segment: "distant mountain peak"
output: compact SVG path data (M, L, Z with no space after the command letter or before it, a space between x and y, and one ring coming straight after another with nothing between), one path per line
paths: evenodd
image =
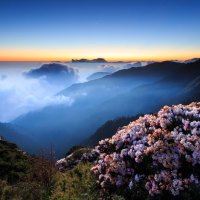
M186 64L195 62L200 61L200 58L192 58L194 59L185 60L184 63L186 63Z
M98 63L106 63L107 61L103 58L98 58L90 60L88 59L83 58L81 59L72 59L73 64L74 63L75 63L79 62L77 63L82 62L96 63L100 62Z

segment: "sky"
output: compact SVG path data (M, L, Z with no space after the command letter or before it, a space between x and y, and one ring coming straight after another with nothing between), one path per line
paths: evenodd
M68 61L72 59L86 58L90 59L102 57L110 61L114 61L121 60L126 61L145 60L188 59L196 57L200 57L200 0L0 0L0 61Z

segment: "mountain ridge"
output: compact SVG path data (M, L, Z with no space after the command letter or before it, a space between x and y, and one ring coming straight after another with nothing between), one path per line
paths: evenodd
M66 144L65 146L70 148L72 146L82 141L92 133L94 133L96 129L108 120L111 119L123 116L133 116L142 113L149 113L156 112L161 107L166 104L171 105L175 103L184 103L190 101L191 93L196 101L199 101L199 92L190 88L190 91L185 91L185 87L200 75L200 63L196 62L187 64L165 61L167 62L154 63L142 68L122 70L115 73L99 79L73 85L62 91L57 95L65 95L75 100L71 106L55 106L47 107L37 112L32 112L13 121L13 124L17 124L26 128L33 132L36 137L48 143L43 145L58 144ZM68 149L62 149L62 145L56 145L56 149L61 156ZM194 69L194 72L188 73L190 69ZM186 81L180 77L187 77ZM48 137L48 142L44 139Z

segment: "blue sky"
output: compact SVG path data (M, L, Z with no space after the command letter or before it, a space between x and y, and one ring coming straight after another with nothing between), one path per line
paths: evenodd
M143 58L152 58L161 58L165 55L170 57L170 51L173 57L177 51L177 59L182 55L187 58L191 56L198 56L200 52L200 0L64 0L0 0L0 53L3 55L0 60L6 59L36 59L40 55L39 59L52 58L68 59L82 57L93 57L97 56L111 58L115 59L120 58L130 59Z

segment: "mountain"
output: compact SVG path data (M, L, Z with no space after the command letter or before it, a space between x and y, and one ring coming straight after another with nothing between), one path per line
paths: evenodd
M112 74L108 72L96 72L87 77L88 82L89 81L97 79L102 78L105 76Z
M97 145L100 140L104 140L103 139L112 137L117 131L120 128L124 126L129 124L131 121L135 120L140 116L135 116L137 117L122 117L112 120L110 120L105 123L97 129L93 135L92 135L87 139L81 143L84 146L95 147L93 146Z
M12 142L16 144L22 149L30 153L34 153L36 149L39 149L38 145L34 138L31 137L30 134L27 133L26 130L19 126L10 124L11 123L0 123L0 136L4 138L8 141Z
M76 63L79 62L77 63L83 62L96 63L107 63L107 62L104 58L100 58L92 59L92 60L81 58L83 59L72 59L73 64L74 63Z
M194 58L192 59L186 60L183 62L187 64L190 63L195 62L200 60L200 58Z
M166 61L151 64L144 67L125 69L99 79L94 80L87 82L73 85L58 93L74 99L72 106L62 105L49 106L39 111L29 113L14 120L12 123L23 127L30 131L37 140L43 142L44 147L47 147L53 144L56 150L58 156L62 156L70 147L79 143L96 131L97 128L110 119L117 118L123 116L135 116L140 113L152 113L157 111L164 105L168 104L169 105L179 103L188 103L192 98L199 102L200 90L196 90L196 83L192 85L193 81L198 83L197 79L200 75L200 62L187 63L189 64ZM187 90L189 84L190 90Z
M139 68L135 68L135 67L118 71L110 75L97 80L93 80L85 83L75 84L68 88L60 92L59 95L64 95L73 97L76 96L77 98L77 94L85 93L90 94L91 94L94 99L98 101L102 101L103 98L107 99L118 94L125 93L126 90L129 90L133 88L136 88L141 85L153 83L160 80L165 77L172 74L176 71L180 69L185 64L179 63L170 62L166 61L168 62L157 63L151 64L145 67ZM98 94L95 92L98 91ZM103 95L101 94L105 94L105 96ZM94 95L92 95L93 92ZM101 96L101 98L98 97Z

